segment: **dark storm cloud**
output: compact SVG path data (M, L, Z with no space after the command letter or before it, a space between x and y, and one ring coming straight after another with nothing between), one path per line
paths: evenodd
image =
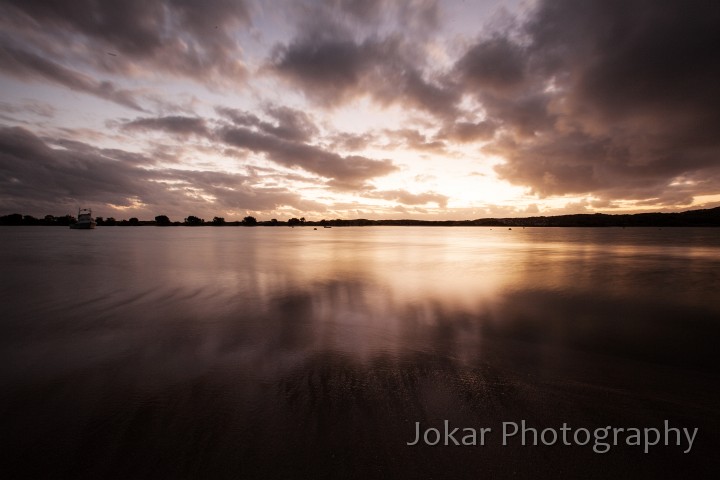
M278 137L294 141L309 141L319 133L319 129L314 123L310 115L305 112L283 106L270 105L265 109L265 113L272 117L278 124L270 127L265 131Z
M61 139L45 141L24 128L0 128L0 209L5 213L17 212L38 215L46 214L73 213L77 205L95 205L96 214L102 215L102 206L110 204L127 208L139 201L147 206L135 208L151 218L161 212L181 215L220 212L224 209L240 209L255 211L272 209L283 205L313 207L319 207L282 187L264 187L255 184L256 177L238 174L172 169L147 169L154 164L152 160L142 155L115 149L99 149L80 142ZM211 196L215 199L210 201L200 196Z
M66 142L62 148L52 148L42 140L26 130L19 128L1 128L0 133L0 189L3 193L0 198L4 209L24 207L14 204L20 199L31 207L51 209L64 204L71 204L78 200L126 205L132 197L155 197L152 187L142 179L146 172L136 167L137 164L151 164L152 162L136 154L133 162L114 161L112 154L77 142Z
M551 96L543 93L532 92L519 92L515 95L508 97L491 94L482 94L483 105L490 121L496 125L504 126L505 130L517 136L531 139L539 133L552 133L555 129L560 117L550 109Z
M674 111L680 113L708 102L713 108L718 105L720 94L707 95L720 74L720 62L716 46L720 36L717 27L720 9L710 2L699 1L679 2L672 1L586 2L581 6L566 0L544 3L527 27L534 40L533 51L544 59L549 73L561 72L568 76L560 84L574 87L567 99L588 104L602 117L613 119Z
M467 90L491 91L503 93L511 93L521 87L526 79L526 59L522 47L513 43L509 38L498 37L481 41L470 48L456 64L456 68Z
M507 159L496 169L503 179L529 187L540 196L589 193L602 198L633 199L688 204L694 195L718 193L720 145L720 55L716 47L720 44L720 8L710 2L688 2L633 0L621 2L556 0L539 2L520 30L478 41L457 61L452 75L465 92L475 95L487 114L487 119L500 127L502 134L486 149Z
M205 120L198 117L174 116L167 116L156 118L138 118L132 121L126 122L121 125L124 130L139 130L143 131L154 130L160 130L172 134L186 136L194 134L199 135L207 135L207 129Z
M110 73L126 73L143 67L201 79L222 81L217 75L225 76L229 81L237 81L246 74L238 56L239 50L231 34L231 28L250 24L250 14L245 2L238 0L134 0L119 2L96 0L79 0L71 2L58 2L50 0L9 0L0 5L4 29L29 45L40 56L53 58L56 63L66 61L85 62Z
M382 64L386 51L395 47L369 41L359 45L350 39L338 39L308 38L286 46L280 46L276 50L272 64L274 71L297 85L310 97L323 104L339 103L362 88L367 73L373 64Z
M287 167L297 167L355 188L361 188L367 180L396 171L397 167L389 160L376 160L356 155L342 156L315 146L303 143L290 141L271 135L245 128L237 127L222 128L218 137L225 143L257 153L263 153L274 162Z
M270 70L301 90L308 98L325 107L334 107L366 94L381 105L401 104L407 107L425 111L441 117L452 116L456 110L455 105L459 99L456 90L443 84L441 78L432 78L425 73L420 52L400 35L381 38L373 36L359 41L342 32L334 33L330 32L312 32L297 38L289 44L276 47L269 66Z
M42 80L62 85L72 90L87 93L138 111L145 111L139 105L131 92L116 87L112 82L100 81L81 73L68 68L30 52L0 43L0 66L5 74L12 74L21 79Z
M448 124L438 135L438 137L462 143L478 141L486 141L492 138L497 128L497 123L490 121L471 122L463 121Z

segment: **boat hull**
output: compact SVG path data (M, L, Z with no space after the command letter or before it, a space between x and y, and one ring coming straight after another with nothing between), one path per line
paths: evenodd
M93 223L79 223L71 224L70 227L72 229L94 229L96 226L96 222L91 222Z

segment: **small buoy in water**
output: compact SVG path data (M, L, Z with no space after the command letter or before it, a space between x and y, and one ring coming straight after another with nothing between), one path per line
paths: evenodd
M512 228L508 228L508 230L512 230Z
M317 230L317 228L312 229L315 230Z

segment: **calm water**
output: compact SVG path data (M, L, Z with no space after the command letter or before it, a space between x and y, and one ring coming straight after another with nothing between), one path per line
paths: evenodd
M711 229L540 229L389 227L351 228L203 228L101 227L91 232L52 227L9 227L0 229L2 251L0 357L2 432L12 446L3 450L10 478L456 478L501 477L714 475L718 470L720 411L720 230ZM497 436L484 447L406 446L414 438L415 422L439 427L445 419L461 427L491 427L499 433L501 422L524 420L541 427L661 426L663 420L700 430L691 453L684 455L679 447L656 447L646 454L636 447L615 448L601 456L582 446L503 446Z

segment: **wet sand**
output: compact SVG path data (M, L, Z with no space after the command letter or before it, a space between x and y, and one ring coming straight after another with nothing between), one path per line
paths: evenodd
M398 354L372 353L361 359L340 348L307 353L296 348L316 335L307 298L294 300L256 322L258 330L223 322L214 338L212 358L202 358L207 341L181 322L143 331L143 349L119 351L88 368L80 365L44 366L31 377L16 377L4 394L4 433L13 440L8 452L14 478L477 478L582 476L588 478L662 478L711 475L719 466L715 449L719 445L720 393L717 371L697 367L709 359L707 350L688 357L686 367L647 361L648 353L638 349L611 354L602 350L560 345L545 336L519 335L528 329L508 325L472 332L479 319L469 317L427 326L416 326L415 352L409 347ZM605 454L594 453L590 446L522 446L517 439L502 447L502 423L525 421L536 428L583 427L662 427L664 419L676 427L700 428L690 454L678 446L654 446L647 455L637 446L614 446ZM442 430L444 420L457 427L493 428L484 446L405 445L415 439L415 422ZM275 332L271 348L242 349L257 342L264 328ZM294 311L291 327L283 328L282 307ZM672 338L654 340L653 349Z
M718 378L648 365L574 356L571 365L562 370L502 368L491 362L461 367L447 357L424 354L395 359L381 357L362 364L329 353L305 358L279 379L268 382L226 365L193 378L158 386L140 385L104 369L18 389L8 408L16 414L5 417L4 433L11 440L9 478L479 478L582 476L588 478L644 478L711 477L719 466L715 449L718 444ZM692 453L684 455L680 446L655 446L645 455L640 447L618 446L603 454L594 453L591 446L522 446L517 439L502 447L502 421L519 423L523 418L537 428L560 427L564 422L573 427L661 427L665 419L677 427L700 427ZM406 446L415 439L415 422L442 429L444 419L454 426L493 429L484 446ZM525 347L505 345L500 356ZM601 371L604 381L595 381Z

